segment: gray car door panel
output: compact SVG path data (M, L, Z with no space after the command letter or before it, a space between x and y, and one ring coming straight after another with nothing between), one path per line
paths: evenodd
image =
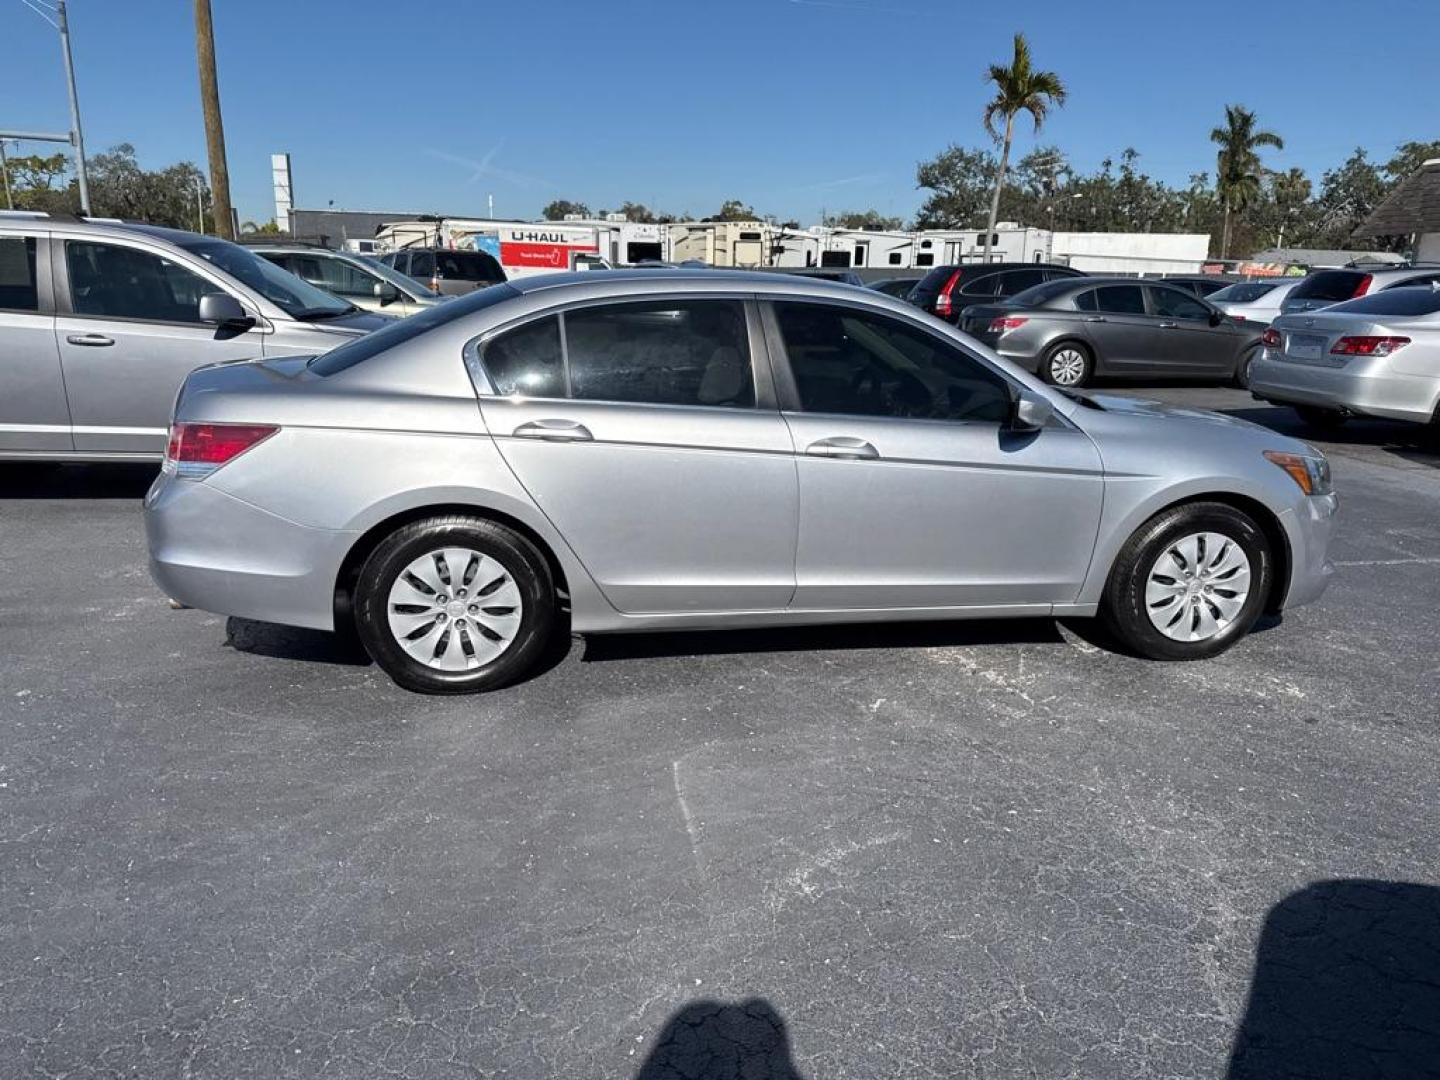
M784 609L794 591L794 559L798 495L790 433L768 395L768 373L761 379L742 354L764 363L753 315L740 300L689 300L642 305L601 305L567 311L563 377L554 358L508 385L499 378L481 398L482 415L505 460L541 510L567 541L612 605L626 613L725 612ZM654 310L649 321L627 326L623 312L674 305L691 315L706 302L725 304L735 349L702 349L699 371L681 344L669 356L664 319ZM710 401L748 392L752 408L645 402L647 378L684 379L677 371L690 372ZM483 345L487 369L496 377L494 351L544 320L534 320ZM607 382L628 400L585 400L559 395L572 387L577 397L597 397ZM518 396L526 387L538 387L545 397ZM604 361L587 367L581 353Z
M1209 321L1211 308L1181 289L1147 285L1148 301L1159 331L1151 365L1157 374L1229 374L1234 368L1236 338L1224 324L1212 326Z
M75 237L56 244L57 286L65 296L54 324L69 403L75 450L84 452L156 454L163 451L174 398L189 371L205 364L264 355L259 330L238 332L200 323L192 318L200 294L226 291L208 275L163 253L121 240Z
M48 237L40 231L26 234L7 233L0 236L0 340L5 344L0 359L0 452L68 451L72 449L69 414L55 331L55 319L50 284Z
M938 340L928 326L887 313L867 313L868 325L827 334L818 323L787 341L782 303L766 311L768 338L796 455L800 494L793 608L842 610L1045 605L1072 602L1083 584L1096 539L1103 496L1103 470L1098 451L1087 435L1057 418L1040 432L1014 433L995 415L996 407L1006 411L1014 387L1006 377L948 337ZM991 414L971 419L878 415L849 411L804 411L806 400L844 400L845 387L863 384L887 357L899 366L890 371L901 397L873 401L908 402L913 410ZM887 343L868 335L877 326L892 334ZM912 384L924 378L928 399Z

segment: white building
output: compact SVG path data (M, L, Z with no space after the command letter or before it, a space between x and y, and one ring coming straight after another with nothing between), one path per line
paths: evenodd
M1053 237L1051 258L1055 261L1089 273L1151 276L1160 274L1199 273L1208 261L1210 234L1128 233L1056 232Z

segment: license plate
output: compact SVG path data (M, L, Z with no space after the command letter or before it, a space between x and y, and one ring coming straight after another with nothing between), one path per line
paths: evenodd
M1300 334L1289 334L1285 354L1289 359L1305 362L1316 362L1323 359L1323 351L1327 340L1324 336Z

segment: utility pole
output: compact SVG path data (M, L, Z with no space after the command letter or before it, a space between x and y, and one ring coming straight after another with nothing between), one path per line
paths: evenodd
M0 139L0 176L3 176L7 208L13 211L14 207L8 169L8 160L5 152L4 139Z
M214 37L210 0L195 0L195 14L197 53L210 174L213 216L217 235L230 240L235 238L229 186L225 146L214 51Z
M88 215L91 211L84 146L72 58L66 6L65 0L58 0L57 7L58 25L67 80L72 124L72 138L75 154L79 191L80 213Z

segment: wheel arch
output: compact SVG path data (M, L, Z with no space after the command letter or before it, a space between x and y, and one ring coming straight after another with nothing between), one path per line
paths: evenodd
M1055 351L1066 346L1078 347L1089 359L1093 376L1101 373L1100 353L1094 344L1075 330L1065 330L1052 340L1047 341L1042 350L1038 369L1043 371L1044 366Z
M335 624L337 628L348 626L352 617L354 589L364 562L384 538L400 528L420 520L451 515L460 515L485 519L509 528L529 541L546 560L557 592L567 604L572 594L569 576L562 561L549 541L530 524L502 510L474 503L447 501L413 506L395 512L372 525L356 539L344 556L335 577L333 599Z

